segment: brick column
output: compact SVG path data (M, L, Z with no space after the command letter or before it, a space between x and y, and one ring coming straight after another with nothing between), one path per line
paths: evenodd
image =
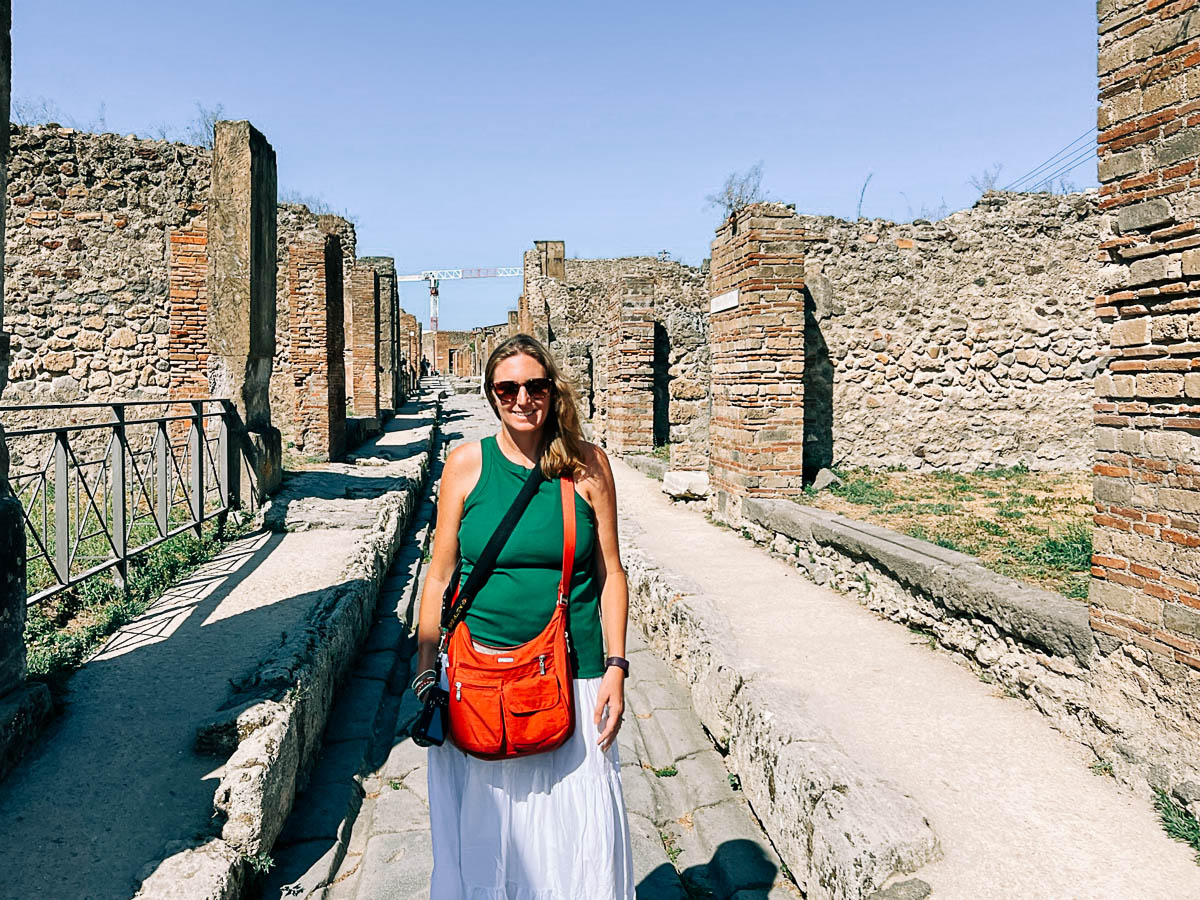
M22 506L8 486L9 456L3 430L0 424L0 779L6 775L30 747L50 715L50 696L45 684L26 684L26 651L23 637L26 618L26 543ZM0 112L8 122L11 75L11 5L9 0L0 1ZM3 331L3 222L0 222L0 394L6 386L10 353L10 336ZM9 145L8 128L0 136L0 206L4 205Z
M1114 266L1113 288L1097 298L1102 353L1108 362L1096 381L1093 581L1090 592L1093 625L1102 643L1133 643L1162 660L1200 670L1200 221L1200 118L1200 48L1194 5L1127 0L1100 4L1099 175L1103 208L1108 214L1102 249Z
M207 323L208 311L207 279L208 275L208 230L205 222L199 221L184 229L171 229L168 233L168 294L170 325L168 355L170 370L170 399L189 399L209 396L208 372L209 342Z
M379 277L379 376L380 406L385 415L390 415L403 401L398 385L397 344L396 340L398 300L395 263L392 257L361 257L358 262L372 266Z
M612 298L608 386L609 396L605 437L609 448L615 453L648 453L654 449L654 321L653 317L654 287L653 279L640 276L622 276L619 282L618 291Z
M353 359L352 403L354 416L373 420L377 429L380 412L379 367L379 310L380 302L379 279L375 269L368 265L356 264L351 275L352 334L348 337Z
M804 313L803 288L804 228L791 207L775 203L759 203L739 211L719 228L712 246L711 283L713 307L709 323L712 381L712 416L710 428L710 477L716 496L717 514L726 519L738 520L743 496L778 497L798 494L803 486L803 425Z
M294 438L297 448L308 454L325 459L338 459L345 451L345 377L343 367L343 325L342 256L340 242L336 235L326 235L323 240L298 240L289 247L288 280L290 315L291 358L295 405L292 417Z

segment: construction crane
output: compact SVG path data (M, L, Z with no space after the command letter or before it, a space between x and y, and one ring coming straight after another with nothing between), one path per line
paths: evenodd
M493 267L491 268L466 268L427 270L420 273L398 276L396 281L403 282L428 281L430 296L430 327L435 354L436 352L436 336L438 329L438 288L440 280L448 280L472 278L513 277L522 276L523 267Z

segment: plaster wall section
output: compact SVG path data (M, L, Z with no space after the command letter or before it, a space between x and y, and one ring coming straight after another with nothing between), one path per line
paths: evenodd
M897 224L880 220L845 221L828 217L798 216L807 237L804 270L806 293L806 463L809 475L828 465L964 470L1021 463L1040 470L1080 470L1091 466L1090 408L1093 382L1099 363L1092 297L1101 266L1095 253L1100 227L1096 194L1008 194L986 194L975 206L939 220Z

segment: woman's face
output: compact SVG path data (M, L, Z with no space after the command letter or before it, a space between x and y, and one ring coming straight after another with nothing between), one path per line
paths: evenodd
M540 362L526 354L517 354L503 360L496 366L492 380L493 390L502 423L515 433L535 433L544 426L547 420L553 395L552 389L547 391L530 390L526 385L531 380L546 379L546 371ZM504 397L494 386L508 381L521 386L514 397Z

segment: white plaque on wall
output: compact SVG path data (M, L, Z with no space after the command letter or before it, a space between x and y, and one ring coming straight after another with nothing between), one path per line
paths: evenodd
M739 290L735 288L731 290L712 298L710 305L710 313L715 313L732 309L737 307L739 303Z

